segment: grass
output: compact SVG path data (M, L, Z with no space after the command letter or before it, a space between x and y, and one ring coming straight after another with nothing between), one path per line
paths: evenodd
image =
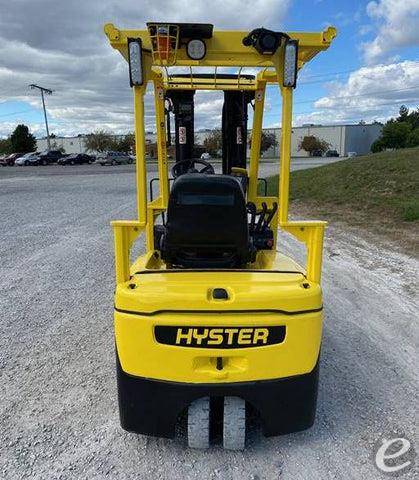
M323 205L326 209L332 206L345 208L357 212L366 212L370 215L375 216L387 215L394 220L412 222L419 220L419 147L391 152L383 152L350 159L311 169L297 171L291 173L290 190L290 199L295 201ZM278 184L278 176L268 178L268 194L274 193Z
M290 182L290 213L301 218L317 218L379 235L379 238L389 239L402 251L419 257L419 247L418 243L419 229L419 147L391 152L383 152L341 161L320 167L292 172ZM268 195L277 191L278 175L268 178Z

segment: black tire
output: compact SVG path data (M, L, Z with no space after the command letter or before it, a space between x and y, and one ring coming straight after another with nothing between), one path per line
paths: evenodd
M30 163L27 159L24 163L25 166L29 166L30 164Z
M209 397L203 397L193 402L188 409L188 444L190 448L201 449L205 449L209 448L210 432L210 401Z
M116 166L117 165L117 161L116 160L112 160L111 163L112 166Z
M44 159L42 160L40 161L42 162L40 162L42 166L46 166L47 165L47 161Z
M70 163L70 165L75 165L75 164L74 160L71 160Z
M224 404L223 427L223 445L225 449L232 450L243 450L245 447L246 425L246 404L244 400L238 397L224 397Z

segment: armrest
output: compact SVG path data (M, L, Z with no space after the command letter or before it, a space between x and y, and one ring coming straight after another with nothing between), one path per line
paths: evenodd
M111 223L114 233L115 262L116 282L118 284L129 280L130 276L130 250L132 245L139 235L145 228L145 223L133 220L121 220L119 221L112 221Z
M301 242L306 244L307 258L306 266L307 278L309 280L320 284L321 275L323 248L323 241L325 228L327 227L327 222L319 221L297 221L291 222L281 223L281 228L291 234Z

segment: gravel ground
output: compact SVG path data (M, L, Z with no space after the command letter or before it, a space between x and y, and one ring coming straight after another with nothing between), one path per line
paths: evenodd
M0 181L1 248L0 277L0 360L1 374L0 479L158 479L291 479L295 480L385 478L374 466L373 452L378 439L399 433L413 441L415 436L415 407L417 403L417 381L415 363L417 344L417 302L415 281L418 265L415 260L333 227L328 228L324 267L325 321L318 414L315 426L306 432L268 439L263 438L257 429L251 430L248 448L243 452L225 452L219 446L204 452L187 450L184 438L168 441L126 433L119 426L115 385L112 313L114 282L111 219L133 218L134 190L133 175L128 173L80 175L74 169L71 175L37 176L28 174L4 176ZM283 238L281 246L299 258L303 249L288 238ZM412 469L402 478L414 478L417 473Z

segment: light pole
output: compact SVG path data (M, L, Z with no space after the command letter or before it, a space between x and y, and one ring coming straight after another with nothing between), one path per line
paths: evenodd
M50 149L51 151L50 138L46 110L44 97L44 93L50 95L52 94L52 90L39 86L35 84L31 84L28 86L32 89L36 89L40 90L43 108L45 122L47 137L48 152Z

